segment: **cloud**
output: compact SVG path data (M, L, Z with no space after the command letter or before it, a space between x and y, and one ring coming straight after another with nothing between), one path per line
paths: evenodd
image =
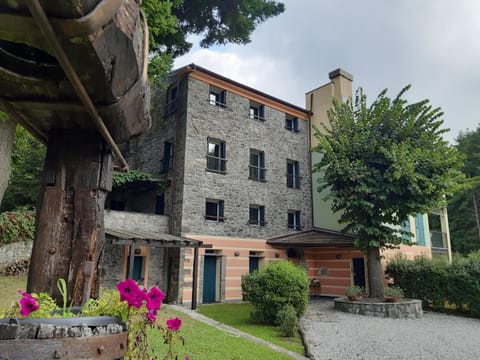
M354 87L362 86L371 100L384 88L388 88L390 96L395 96L406 84L413 84L408 94L409 102L428 98L434 106L443 108L445 115L445 126L453 129L447 138L452 141L461 130L476 128L480 121L477 109L480 96L480 47L477 42L480 37L480 0L463 0L459 2L448 0L425 1L411 0L394 1L376 0L285 0L286 12L259 25L253 34L251 43L244 46L231 45L213 48L209 50L194 48L182 61L182 65L193 62L240 82L300 106L304 106L304 93L329 81L327 73L339 67L343 68L354 75Z

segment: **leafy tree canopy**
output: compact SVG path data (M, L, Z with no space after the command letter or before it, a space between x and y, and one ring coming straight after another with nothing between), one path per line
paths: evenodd
M464 155L465 159L462 167L462 171L466 176L464 188L457 192L453 198L449 201L449 221L453 250L465 254L480 249L480 148L480 126L474 131L468 131L460 133L456 140L457 144L456 146L459 152Z
M384 277L380 259L380 249L394 247L404 241L402 235L411 235L400 228L409 216L427 212L442 205L446 196L452 194L458 186L460 161L456 149L443 140L442 135L446 130L441 129L443 112L438 108L432 108L427 99L410 105L402 97L410 86L406 86L393 100L386 96L386 90L382 91L374 102L369 106L361 88L357 90L354 103L351 98L343 103L333 100L333 108L328 111L329 126L324 126L322 131L314 130L319 143L313 150L324 155L318 164L314 164L314 171L320 173L318 190L329 189L333 212L341 212L340 222L345 224L344 231L354 233L356 246L367 253L367 261L369 281L369 297L384 298Z
M40 192L40 183L46 149L44 145L34 138L21 126L16 126L15 138L12 153L11 164L12 170L8 186L1 205L1 211L12 210L21 207L35 208Z
M169 70L171 66L173 58L184 54L190 50L192 44L186 40L188 36L193 34L201 36L200 46L207 47L217 44L225 44L229 42L239 44L247 44L250 40L250 36L257 25L271 17L277 16L285 10L284 4L276 1L266 0L231 0L227 1L215 0L173 0L169 1L153 0L143 0L142 7L145 13L150 32L150 49L151 53L149 74L156 84L161 84Z
M444 200L444 196L449 195L457 188L460 162L456 149L448 145L441 135L448 130L441 129L443 112L438 108L433 109L428 100L408 104L402 97L409 88L407 85L393 100L386 96L386 89L382 92L369 108L361 88L357 90L354 104L351 99L343 103L334 100L332 109L328 111L330 125L314 133L320 144L313 150L323 154L322 160L314 166L314 171L323 173L319 180L319 190L330 189L330 197L333 201L332 210L336 212L341 211L340 222L346 224L345 231L356 233L357 245L362 249L369 247L385 247L391 244L395 245L402 242L402 234L391 225L402 225L408 216L426 212L440 206Z

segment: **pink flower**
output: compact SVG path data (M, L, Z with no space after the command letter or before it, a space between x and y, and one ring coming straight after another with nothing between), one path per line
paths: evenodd
M182 322L182 320L177 317L167 320L167 325L168 329L172 330L173 331L177 331L180 329Z
M153 309L148 311L147 316L148 319L152 324L155 323L156 320L157 310Z
M140 288L135 281L131 279L126 280L121 282L117 284L117 288L120 293L120 301L127 301L129 307L133 307L140 308L142 304L145 297L145 291Z
M156 287L153 287L146 295L146 306L148 310L159 310L161 306L162 302L165 297L165 295L161 290Z
M23 316L27 316L34 311L38 310L39 306L36 298L35 298L30 294L20 290L18 291L22 296L23 297L19 300L20 310L20 314Z

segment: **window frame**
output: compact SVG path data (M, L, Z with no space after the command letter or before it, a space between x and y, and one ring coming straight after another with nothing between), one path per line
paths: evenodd
M249 115L250 119L264 121L266 120L265 115L265 107L263 104L257 103L253 101L250 101L249 111Z
M251 204L249 207L249 219L248 221L249 225L256 226L264 226L266 225L265 216L265 206L263 205L259 205ZM256 211L256 216L252 217L252 211Z
M209 222L224 222L225 219L224 214L224 200L214 199L207 198L205 201L205 220ZM215 208L215 214L210 214L209 211L209 204L214 204Z
M163 157L160 161L162 165L162 170L161 168L160 174L165 174L169 172L173 169L174 153L174 143L169 141L164 141L164 146ZM168 151L168 154L165 153Z
M294 160L290 159L286 159L286 186L289 188L300 189L300 182L301 178L300 173L300 165L299 161Z
M264 151L254 149L250 149L249 156L249 179L262 182L266 182L265 154ZM252 158L256 158L257 165L252 163Z
M299 210L288 210L287 215L287 228L292 229L296 231L301 231L301 211ZM292 221L290 221L290 217L292 217Z
M176 85L172 85L167 91L166 103L165 107L166 111L166 116L167 116L177 111L178 88Z
M209 101L210 105L225 108L226 106L226 90L210 85L208 101Z
M286 114L285 119L285 129L288 131L298 133L296 132L300 132L299 127L299 121L298 117L293 116L288 114ZM289 124L290 122L291 124L291 125Z
M223 174L226 174L226 142L222 140L213 138L207 138L207 142L206 165L206 170L212 172ZM218 147L218 155L212 154L210 150L210 145L215 145L215 149ZM217 165L211 166L212 163ZM217 153L216 149L213 153Z

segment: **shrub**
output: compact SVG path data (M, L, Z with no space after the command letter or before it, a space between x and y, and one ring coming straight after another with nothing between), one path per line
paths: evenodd
M32 241L34 237L35 223L35 212L31 210L21 209L16 211L4 212L0 214L0 244L7 244L22 241Z
M456 258L453 264L450 265L443 261L437 261L420 258L414 260L396 259L387 264L387 273L394 278L395 285L400 287L404 290L406 297L421 299L424 306L436 309L443 309L446 302L456 306L458 310L464 311L474 316L480 317L480 253L473 253L465 258Z
M293 337L298 331L299 322L297 316L296 309L291 305L287 305L277 313L277 319L276 323L278 324L280 333L283 337Z
M297 319L305 313L308 300L308 290L309 284L306 271L290 262L286 260L269 264L265 267L257 271L242 277L242 289L245 300L250 302L254 307L254 311L250 314L253 320L263 323L272 324L276 322L278 313L288 305L292 305L295 310Z
M424 306L436 309L443 308L448 290L448 264L442 261L436 261L430 260L424 257L419 257L414 260L398 259L394 259L387 264L386 271L390 276L394 278L394 285L404 290L405 296L411 298L422 300Z
M396 286L389 286L384 289L384 295L388 297L390 296L393 297L404 297L404 293L402 289L400 287Z

